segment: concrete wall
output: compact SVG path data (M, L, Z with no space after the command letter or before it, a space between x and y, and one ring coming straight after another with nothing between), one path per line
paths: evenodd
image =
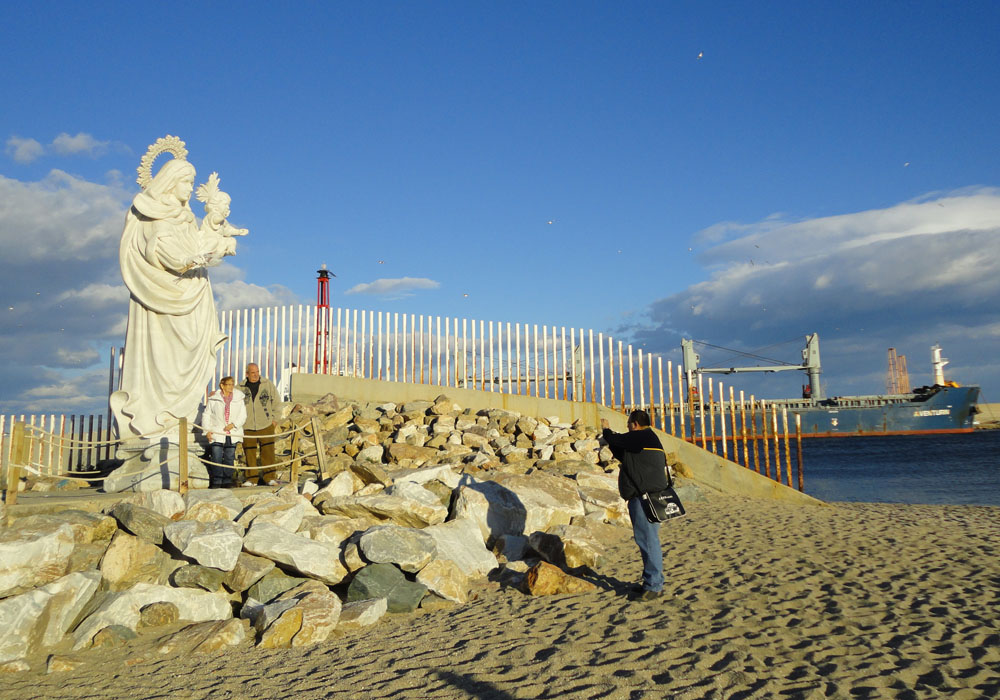
M608 419L612 429L618 432L625 431L626 415L594 403L565 401L433 385L382 381L330 375L302 373L292 375L291 386L292 402L311 403L332 392L339 398L378 403L384 402L403 403L413 400L432 400L443 393L464 408L498 408L538 417L558 416L561 421L570 422L580 419L586 425L598 427L602 418ZM691 472L695 481L726 493L798 503L822 504L822 502L694 445L657 430L657 434L668 453L673 453ZM803 469L808 479L807 462Z

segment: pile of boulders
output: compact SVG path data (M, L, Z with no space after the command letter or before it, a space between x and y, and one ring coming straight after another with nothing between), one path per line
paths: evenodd
M593 585L571 574L602 566L605 543L627 535L628 515L615 487L617 466L594 427L496 410L464 411L446 398L398 405L341 404L331 395L315 404L290 407L281 427L310 424L319 417L328 470L323 480L306 468L302 481L264 492L241 489L192 490L186 496L163 490L131 494L101 514L74 511L18 517L0 533L0 671L28 669L26 660L71 636L73 650L126 644L145 628L193 623L158 642L160 652L209 652L250 641L262 647L295 647L322 642L341 632L375 624L384 614L466 603L479 585L512 585L534 594L581 592ZM72 655L49 656L48 670L72 669L76 661Z

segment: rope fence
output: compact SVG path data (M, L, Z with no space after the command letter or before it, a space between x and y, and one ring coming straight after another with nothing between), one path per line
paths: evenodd
M67 438L22 421L15 421L12 427L2 473L6 504L16 504L22 472L42 477L101 483L109 476L102 470L55 471L53 463L37 457L53 453ZM297 484L303 459L316 458L320 480L327 477L326 455L318 418L314 418L289 430L256 436L276 439L292 435L289 458L273 464L251 467L247 465L238 467L241 471L250 472L290 469L290 483ZM178 429L178 443L177 490L183 495L190 489L190 483L187 443L189 427L204 431L202 426L182 418L175 424ZM97 440L93 441L71 439L83 448L107 447L120 441ZM201 457L200 461L206 466L238 468L234 465L220 464ZM311 438L312 449L301 450L300 437ZM150 434L140 437L155 437Z

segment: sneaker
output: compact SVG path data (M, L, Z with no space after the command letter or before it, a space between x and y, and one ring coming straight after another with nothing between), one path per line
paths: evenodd
M646 602L658 599L664 595L663 591L655 591L641 588L633 591L630 595L629 598L634 601L642 601Z
M255 485L252 481L248 480L241 485L244 487L250 487Z

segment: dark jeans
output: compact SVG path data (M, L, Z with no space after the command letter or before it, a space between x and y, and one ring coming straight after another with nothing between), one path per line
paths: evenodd
M639 548L643 563L642 584L643 589L653 591L662 591L664 583L662 552L659 536L659 523L650 523L645 516L639 497L633 497L627 502L630 518L632 522L634 538Z
M235 456L235 445L228 435L223 443L215 442L211 443L211 462L228 465L227 467L208 465L208 469L210 480L210 487L220 487L232 485L235 475L235 471L232 467Z

